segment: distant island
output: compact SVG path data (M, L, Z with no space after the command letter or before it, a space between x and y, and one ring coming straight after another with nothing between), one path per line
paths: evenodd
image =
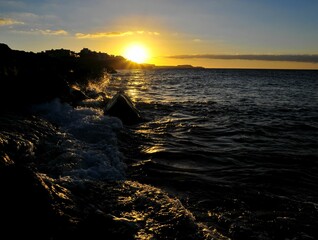
M176 66L154 66L155 69L204 69L204 67L197 66L187 65L178 65Z

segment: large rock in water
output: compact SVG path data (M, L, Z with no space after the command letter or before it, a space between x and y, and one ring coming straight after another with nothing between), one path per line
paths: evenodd
M123 93L119 92L108 102L108 103L105 108L104 113L106 115L117 117L126 125L131 125L139 123L142 121L142 117L141 117L140 113L131 100L128 96Z

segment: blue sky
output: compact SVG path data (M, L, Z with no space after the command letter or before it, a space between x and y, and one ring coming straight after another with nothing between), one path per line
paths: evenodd
M0 0L0 41L8 44L11 48L29 51L38 51L56 48L64 48L78 51L85 46L97 51L105 51L112 54L121 54L123 47L131 42L140 42L150 48L153 63L173 63L177 64L191 61L195 64L206 65L221 64L234 65L233 61L228 59L213 59L213 55L258 55L318 55L318 0L312 0L212 0L118 0L114 1L106 0L21 0ZM241 63L252 66L256 64L278 64L278 61L270 63L268 57L264 62L259 60L243 59ZM317 68L317 63L300 63L310 68ZM284 61L281 66L285 66L288 62ZM181 55L188 58L177 58Z

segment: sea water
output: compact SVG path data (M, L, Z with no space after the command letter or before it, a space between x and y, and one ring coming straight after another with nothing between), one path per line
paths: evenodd
M123 182L122 187L111 191L130 193L116 204L128 204L132 210L126 212L112 209L112 213L139 224L141 229L136 235L136 239L168 238L174 236L183 236L179 239L201 239L187 236L186 226L181 228L184 233L176 233L181 214L188 221L198 225L208 239L305 239L318 239L318 211L318 71L284 70L190 69L140 69L136 70L119 70L117 74L106 74L99 82L90 84L91 91L102 91L109 99L119 91L124 91L134 102L146 121L132 126L126 126L117 118L104 115L99 98L88 100L75 108L63 103L59 99L32 107L32 112L41 119L34 121L20 119L14 120L15 127L11 129L8 118L2 119L2 143L14 142L25 156L39 156L44 159L37 168L46 180L70 189L88 182L113 181ZM39 139L48 134L53 135L38 154ZM154 213L159 204L163 209Z
M133 179L159 187L178 196L186 207L194 213L198 220L213 226L225 235L234 239L318 239L316 228L318 221L318 71L275 70L185 69L142 70L121 71L110 79L107 90L111 95L120 89L124 91L131 97L148 121L144 123L128 128L122 144L122 150L129 166L128 171Z

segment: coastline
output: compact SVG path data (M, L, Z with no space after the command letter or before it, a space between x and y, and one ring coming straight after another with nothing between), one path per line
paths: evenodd
M75 65L65 65L62 69L59 61L46 56L38 56L31 53L17 52L2 46L2 52L6 52L6 59L1 60L0 75L8 82L2 82L3 86L2 91L7 91L7 95L2 95L2 111L0 117L0 184L2 191L0 207L4 224L3 234L17 239L23 231L25 238L40 239L83 239L104 237L108 239L150 239L157 238L196 239L228 239L196 221L192 214L181 203L178 199L157 188L126 179L119 173L124 166L117 154L116 139L112 139L123 126L118 120L102 114L101 110L107 102L103 93L86 88L89 84L85 78L93 79L100 75L99 71L104 72L104 66L82 75L79 82L74 82L76 71L81 72L81 68L71 72L66 67ZM6 102L4 97L12 94L22 94L23 102ZM85 109L85 105L78 109L83 100L104 102L104 104ZM101 149L96 149L96 134L104 123L105 135L101 135ZM91 143L83 141L82 131L92 131ZM91 169L92 160L100 165L101 175ZM58 123L64 122L75 129L70 133ZM103 171L113 171L111 179L103 179ZM44 117L43 113L48 114L54 118L62 118L56 122L52 122ZM88 112L91 116L88 125L82 120ZM111 136L105 144L104 137ZM54 73L53 69L58 69L58 74ZM50 79L52 85L46 86ZM81 116L81 111L86 114ZM27 98L31 94L33 98ZM65 61L63 56L61 62Z
M181 203L178 199L155 187L129 180L118 180L78 179L74 181L69 178L59 178L60 170L56 156L63 155L65 150L59 147L65 140L59 126L55 126L46 120L33 114L12 114L2 114L0 124L1 128L0 135L1 139L0 178L0 183L2 191L0 206L4 223L3 233L15 239L24 231L24 237L35 239L77 239L98 238L102 236L108 239L141 239L164 238L189 239L228 239L200 223L196 222L194 216Z
M152 71L119 71L113 75L106 72L101 81L93 78L77 82L69 75L65 74L68 83L63 91L52 91L50 99L40 97L32 89L40 79L45 79L47 72L32 68L33 75L20 64L0 68L1 74L15 81L26 81L20 90L9 89L11 94L23 93L26 99L15 105L7 101L0 120L1 156L0 160L1 184L3 191L2 206L4 218L8 220L8 234L17 234L14 229L24 230L27 236L37 239L58 239L73 238L84 239L106 235L113 239L150 239L154 238L201 239L228 239L221 234L237 239L259 237L289 237L316 236L315 224L317 213L315 209L316 192L311 184L315 178L316 155L312 149L316 142L315 134L316 104L311 100L316 84L316 73L279 70L192 70L188 68ZM129 127L117 118L106 114L104 109L111 101L111 97L119 90L125 90L137 104L148 121ZM48 78L63 83L62 78L53 74ZM35 103L27 98L30 93L36 94ZM45 237L35 225L47 230ZM130 100L123 98L123 103L130 105ZM206 96L202 100L202 89ZM43 87L43 93L49 90ZM33 220L28 216L36 216Z

